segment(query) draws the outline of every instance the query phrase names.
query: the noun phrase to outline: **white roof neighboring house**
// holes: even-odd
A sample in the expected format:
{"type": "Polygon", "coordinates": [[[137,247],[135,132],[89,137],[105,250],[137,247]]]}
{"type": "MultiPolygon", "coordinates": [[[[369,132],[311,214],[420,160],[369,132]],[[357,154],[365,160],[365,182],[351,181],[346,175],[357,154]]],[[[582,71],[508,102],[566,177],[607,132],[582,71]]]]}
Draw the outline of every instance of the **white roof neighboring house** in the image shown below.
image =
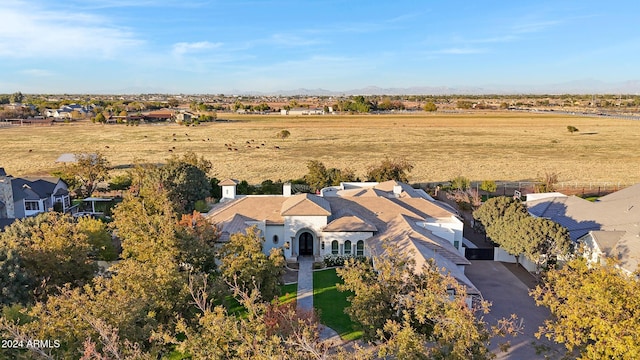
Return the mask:
{"type": "Polygon", "coordinates": [[[630,273],[636,271],[640,263],[640,183],[600,198],[594,203],[575,196],[553,197],[525,202],[530,213],[535,216],[547,218],[564,226],[568,229],[572,240],[582,242],[590,246],[596,246],[604,256],[618,259],[621,268],[630,273]]]}

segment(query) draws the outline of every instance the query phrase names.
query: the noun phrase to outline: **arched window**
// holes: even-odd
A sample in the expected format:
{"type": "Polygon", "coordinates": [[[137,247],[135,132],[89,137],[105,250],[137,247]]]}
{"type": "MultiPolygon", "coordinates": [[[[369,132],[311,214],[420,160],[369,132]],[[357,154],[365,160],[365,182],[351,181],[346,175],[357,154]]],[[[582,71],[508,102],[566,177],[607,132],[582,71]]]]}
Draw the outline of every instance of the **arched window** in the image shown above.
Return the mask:
{"type": "Polygon", "coordinates": [[[362,240],[358,240],[356,244],[356,255],[359,256],[364,256],[364,241],[362,240]]]}
{"type": "Polygon", "coordinates": [[[276,244],[278,243],[279,239],[277,235],[273,235],[273,243],[276,244]]]}
{"type": "Polygon", "coordinates": [[[339,251],[338,241],[336,240],[335,240],[331,242],[331,253],[334,255],[338,255],[339,251]]]}
{"type": "Polygon", "coordinates": [[[351,255],[352,251],[352,244],[350,240],[346,240],[344,244],[344,255],[348,255],[347,256],[351,255]]]}

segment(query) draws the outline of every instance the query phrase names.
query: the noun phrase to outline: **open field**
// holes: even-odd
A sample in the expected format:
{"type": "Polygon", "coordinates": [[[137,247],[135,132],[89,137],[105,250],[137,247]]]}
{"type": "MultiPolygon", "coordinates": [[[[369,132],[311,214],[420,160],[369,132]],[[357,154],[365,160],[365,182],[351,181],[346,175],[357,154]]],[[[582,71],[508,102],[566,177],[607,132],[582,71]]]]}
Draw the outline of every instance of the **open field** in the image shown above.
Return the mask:
{"type": "Polygon", "coordinates": [[[351,168],[359,175],[363,175],[368,165],[378,162],[385,157],[405,157],[416,166],[410,176],[414,182],[445,181],[461,174],[473,180],[489,179],[514,181],[535,179],[547,172],[558,172],[560,181],[640,183],[640,122],[605,118],[585,118],[544,114],[491,112],[466,114],[369,115],[283,117],[271,115],[266,116],[220,115],[229,122],[220,121],[195,127],[186,127],[173,124],[130,126],[118,125],[100,125],[89,123],[59,124],[49,127],[20,127],[0,128],[0,165],[13,175],[40,174],[56,167],[55,159],[62,153],[102,151],[114,166],[125,166],[133,163],[135,159],[157,163],[172,155],[191,150],[212,161],[218,178],[234,177],[256,183],[266,179],[297,179],[306,173],[305,161],[313,159],[323,161],[328,167],[351,168]],[[292,132],[288,140],[277,139],[275,134],[284,128],[292,132]],[[577,127],[580,131],[571,135],[567,130],[567,124],[577,127]]]}

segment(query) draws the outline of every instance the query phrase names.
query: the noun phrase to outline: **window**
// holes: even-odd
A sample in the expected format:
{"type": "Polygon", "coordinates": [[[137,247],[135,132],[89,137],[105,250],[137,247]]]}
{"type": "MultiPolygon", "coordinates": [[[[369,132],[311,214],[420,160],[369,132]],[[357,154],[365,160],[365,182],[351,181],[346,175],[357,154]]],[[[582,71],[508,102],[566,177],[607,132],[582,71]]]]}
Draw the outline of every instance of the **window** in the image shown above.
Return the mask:
{"type": "Polygon", "coordinates": [[[40,210],[38,201],[25,201],[25,210],[30,211],[38,211],[40,210]]]}
{"type": "Polygon", "coordinates": [[[339,253],[339,247],[338,242],[339,241],[335,240],[331,242],[331,253],[334,255],[338,255],[339,253]]]}
{"type": "Polygon", "coordinates": [[[277,235],[273,235],[273,238],[272,239],[274,244],[277,244],[279,240],[278,236],[277,235]]]}
{"type": "Polygon", "coordinates": [[[350,240],[346,240],[344,244],[344,255],[351,255],[352,251],[352,244],[350,240]]]}
{"type": "Polygon", "coordinates": [[[457,249],[459,249],[459,241],[455,240],[457,241],[454,241],[454,247],[457,249]]]}
{"type": "Polygon", "coordinates": [[[356,244],[356,255],[359,256],[364,256],[364,241],[362,240],[358,240],[356,244]]]}

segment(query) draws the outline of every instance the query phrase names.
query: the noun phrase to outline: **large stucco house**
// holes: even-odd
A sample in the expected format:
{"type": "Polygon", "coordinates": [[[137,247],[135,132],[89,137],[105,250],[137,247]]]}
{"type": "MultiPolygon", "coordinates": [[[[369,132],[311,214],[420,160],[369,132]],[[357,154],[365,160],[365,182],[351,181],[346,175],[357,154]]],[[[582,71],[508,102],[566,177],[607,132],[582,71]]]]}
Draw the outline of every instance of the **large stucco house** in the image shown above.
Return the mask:
{"type": "Polygon", "coordinates": [[[53,208],[55,204],[59,204],[60,211],[64,212],[68,210],[71,206],[68,188],[66,183],[58,178],[47,177],[31,178],[17,178],[6,174],[4,169],[0,167],[0,224],[7,224],[18,218],[23,218],[36,215],[40,213],[48,211],[53,208]]]}
{"type": "Polygon", "coordinates": [[[535,216],[547,218],[564,226],[568,229],[572,240],[578,244],[583,245],[584,255],[591,261],[595,262],[610,258],[617,259],[619,267],[629,274],[635,272],[640,267],[640,183],[602,197],[595,202],[591,202],[578,197],[559,194],[528,200],[526,204],[530,213],[535,216]]]}
{"type": "Polygon", "coordinates": [[[327,256],[369,256],[383,252],[383,241],[388,240],[392,245],[412,252],[419,270],[430,259],[466,286],[469,294],[478,294],[477,290],[464,274],[465,267],[471,263],[464,257],[463,238],[463,221],[446,205],[436,201],[423,191],[395,181],[376,183],[343,183],[339,186],[324,188],[317,194],[291,194],[291,184],[284,184],[283,195],[237,196],[235,187],[238,181],[230,180],[221,181],[223,197],[221,203],[210,211],[206,217],[221,228],[223,241],[228,240],[229,236],[256,225],[264,238],[263,250],[267,253],[273,248],[281,247],[288,261],[297,261],[299,256],[313,256],[317,261],[327,256]]]}

